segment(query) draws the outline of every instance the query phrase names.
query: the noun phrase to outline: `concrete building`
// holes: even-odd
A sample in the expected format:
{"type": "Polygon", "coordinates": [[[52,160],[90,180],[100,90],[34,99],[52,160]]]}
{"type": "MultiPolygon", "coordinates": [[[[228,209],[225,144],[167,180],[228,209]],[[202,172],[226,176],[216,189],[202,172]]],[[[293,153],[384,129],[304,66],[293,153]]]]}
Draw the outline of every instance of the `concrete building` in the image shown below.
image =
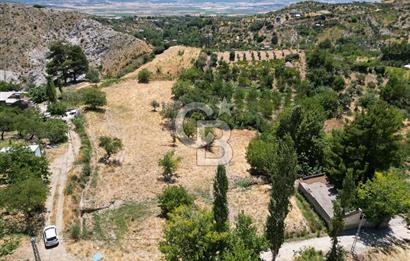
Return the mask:
{"type": "Polygon", "coordinates": [[[23,97],[23,92],[14,91],[11,91],[7,92],[0,92],[0,104],[2,104],[12,106],[17,106],[23,108],[29,107],[30,106],[30,102],[29,99],[23,97]]]}
{"type": "MultiPolygon", "coordinates": [[[[326,175],[317,175],[315,176],[308,177],[299,180],[298,190],[301,192],[317,213],[326,223],[329,226],[334,215],[333,210],[333,202],[337,196],[337,190],[327,177],[326,175]]],[[[360,210],[356,210],[348,213],[344,216],[344,229],[351,229],[356,228],[360,225],[362,215],[360,210]]],[[[372,227],[373,225],[365,220],[363,220],[363,226],[368,227],[372,227]]]]}

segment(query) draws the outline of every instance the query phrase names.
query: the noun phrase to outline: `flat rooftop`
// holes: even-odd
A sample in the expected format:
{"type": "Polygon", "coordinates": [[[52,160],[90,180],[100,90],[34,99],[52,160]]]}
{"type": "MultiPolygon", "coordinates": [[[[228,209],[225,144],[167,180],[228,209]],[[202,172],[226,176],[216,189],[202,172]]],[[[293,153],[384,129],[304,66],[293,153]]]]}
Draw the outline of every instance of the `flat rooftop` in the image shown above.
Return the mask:
{"type": "Polygon", "coordinates": [[[321,176],[316,176],[300,180],[300,185],[304,187],[307,192],[313,197],[330,218],[334,217],[333,216],[333,202],[336,198],[337,192],[333,185],[325,175],[319,175],[321,176]]]}

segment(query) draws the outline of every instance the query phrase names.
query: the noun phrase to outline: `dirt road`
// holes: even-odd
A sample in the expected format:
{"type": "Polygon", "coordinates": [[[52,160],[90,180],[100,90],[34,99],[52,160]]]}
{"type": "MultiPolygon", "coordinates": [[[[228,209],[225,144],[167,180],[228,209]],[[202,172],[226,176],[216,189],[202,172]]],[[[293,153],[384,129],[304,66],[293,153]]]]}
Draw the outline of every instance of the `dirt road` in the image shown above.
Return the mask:
{"type": "Polygon", "coordinates": [[[46,261],[50,260],[64,260],[66,261],[77,260],[67,253],[64,244],[64,239],[62,233],[64,230],[63,212],[64,206],[64,191],[67,179],[67,176],[72,167],[79,152],[80,146],[81,144],[80,139],[74,131],[70,130],[68,134],[69,137],[68,146],[65,152],[53,161],[50,164],[50,170],[52,174],[50,182],[50,193],[46,202],[46,208],[48,212],[46,218],[46,225],[57,225],[60,243],[58,247],[46,250],[42,242],[38,244],[38,246],[41,258],[46,261]]]}

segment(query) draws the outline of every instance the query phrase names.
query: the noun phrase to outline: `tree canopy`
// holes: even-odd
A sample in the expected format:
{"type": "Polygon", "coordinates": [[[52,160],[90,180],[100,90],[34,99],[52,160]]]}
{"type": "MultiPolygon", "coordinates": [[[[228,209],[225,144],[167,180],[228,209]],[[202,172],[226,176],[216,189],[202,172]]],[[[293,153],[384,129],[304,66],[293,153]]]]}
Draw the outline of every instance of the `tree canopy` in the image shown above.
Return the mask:
{"type": "Polygon", "coordinates": [[[402,116],[397,110],[386,103],[380,101],[369,107],[369,109],[357,114],[353,122],[346,125],[344,129],[333,132],[331,141],[326,153],[326,160],[327,170],[332,178],[340,185],[349,168],[354,170],[357,183],[359,181],[365,182],[373,177],[376,170],[381,171],[386,170],[391,166],[399,164],[403,159],[401,152],[401,143],[402,137],[398,132],[402,124],[402,116]]]}
{"type": "Polygon", "coordinates": [[[61,42],[55,42],[51,44],[49,53],[47,56],[48,61],[47,66],[47,73],[51,76],[60,84],[66,84],[70,81],[76,82],[79,76],[86,74],[88,71],[88,62],[86,57],[83,51],[80,46],[76,45],[68,44],[61,42]]]}

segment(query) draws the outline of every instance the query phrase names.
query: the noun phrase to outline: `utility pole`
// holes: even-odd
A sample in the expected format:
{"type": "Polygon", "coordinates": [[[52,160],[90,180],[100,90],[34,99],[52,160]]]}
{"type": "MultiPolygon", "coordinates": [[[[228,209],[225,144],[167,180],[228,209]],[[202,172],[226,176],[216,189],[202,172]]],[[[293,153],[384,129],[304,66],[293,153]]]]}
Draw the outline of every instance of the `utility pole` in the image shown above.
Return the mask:
{"type": "Polygon", "coordinates": [[[354,258],[355,256],[355,249],[357,242],[359,238],[359,233],[360,235],[361,228],[365,219],[364,218],[364,214],[362,210],[362,209],[359,208],[360,216],[360,220],[358,228],[356,233],[355,236],[351,249],[351,253],[354,258]]]}
{"type": "Polygon", "coordinates": [[[41,260],[38,249],[36,243],[36,238],[34,237],[31,238],[31,243],[33,251],[35,261],[41,261],[41,260]]]}

